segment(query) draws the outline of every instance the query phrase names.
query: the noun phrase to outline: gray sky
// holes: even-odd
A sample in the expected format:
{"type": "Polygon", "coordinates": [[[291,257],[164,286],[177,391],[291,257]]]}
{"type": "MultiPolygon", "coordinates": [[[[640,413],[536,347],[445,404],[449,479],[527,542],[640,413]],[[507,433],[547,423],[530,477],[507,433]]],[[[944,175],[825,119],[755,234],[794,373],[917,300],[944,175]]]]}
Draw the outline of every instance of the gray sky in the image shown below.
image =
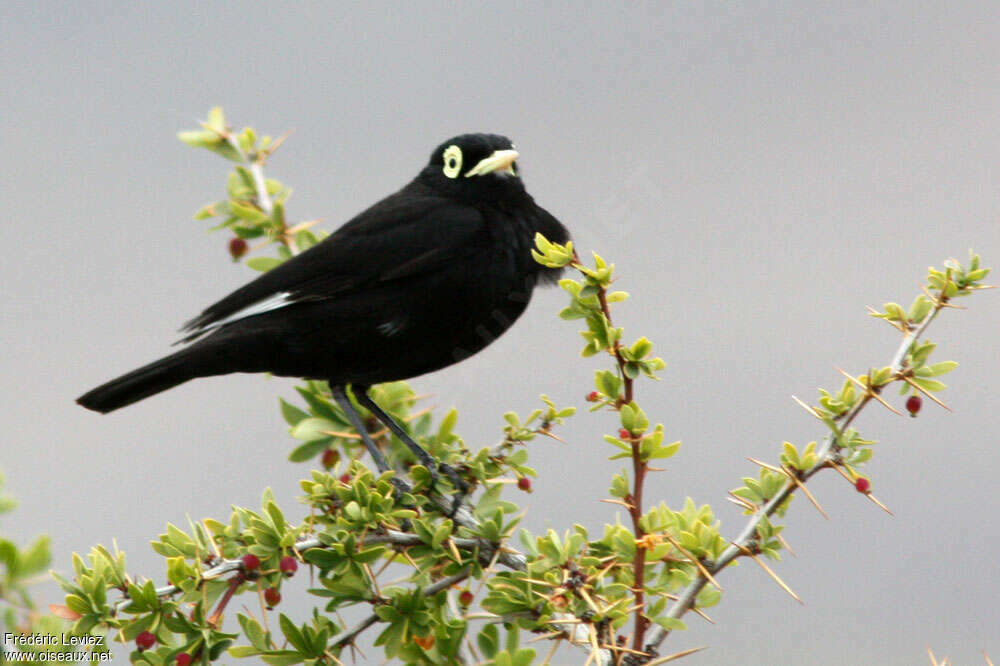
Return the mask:
{"type": "MultiPolygon", "coordinates": [[[[976,248],[990,266],[999,263],[1000,21],[994,3],[826,4],[661,3],[624,10],[616,5],[451,5],[222,4],[6,2],[1,37],[4,252],[0,464],[22,506],[2,527],[21,542],[42,530],[53,534],[56,568],[68,569],[70,552],[117,539],[135,571],[163,578],[162,560],[147,547],[168,521],[227,515],[230,503],[255,505],[266,484],[291,508],[306,467],[284,461],[291,444],[277,410],[277,395],[291,396],[291,382],[243,376],[198,381],[105,418],[78,408],[71,401],[85,389],[166,353],[179,324],[252,276],[226,260],[224,235],[207,235],[192,211],[221,196],[227,164],[173,138],[219,103],[234,122],[272,133],[295,129],[269,172],[296,189],[288,208],[296,220],[321,216],[330,230],[411,178],[442,139],[464,131],[497,131],[515,138],[529,191],[571,229],[581,250],[596,249],[612,260],[633,300],[616,310],[629,338],[647,334],[668,363],[663,382],[639,385],[639,402],[684,445],[665,473],[652,477],[647,495],[678,507],[686,495],[714,505],[728,536],[743,523],[738,510],[722,498],[754,469],[745,456],[775,459],[783,439],[804,445],[823,430],[788,398],[840,385],[834,365],[859,372],[887,363],[898,342],[890,328],[865,316],[865,306],[913,299],[927,266],[976,248]]],[[[924,664],[926,644],[963,664],[982,663],[981,649],[999,659],[997,445],[998,295],[988,292],[936,322],[930,337],[961,366],[947,378],[951,414],[928,406],[916,421],[871,409],[857,425],[880,444],[868,472],[875,491],[896,513],[889,518],[829,472],[813,485],[831,520],[796,499],[784,534],[798,553],[776,569],[806,602],[801,608],[750,562],[723,574],[724,602],[667,643],[665,650],[711,645],[685,664],[924,664]]],[[[540,392],[581,407],[598,360],[577,358],[577,325],[556,318],[564,294],[549,289],[506,336],[472,360],[413,382],[440,406],[460,408],[459,431],[472,446],[497,442],[505,410],[529,411],[540,392]]],[[[533,443],[531,459],[540,472],[525,524],[534,531],[581,522],[595,530],[615,516],[605,497],[613,465],[600,434],[617,428],[612,416],[583,413],[562,432],[569,444],[533,443]]]]}

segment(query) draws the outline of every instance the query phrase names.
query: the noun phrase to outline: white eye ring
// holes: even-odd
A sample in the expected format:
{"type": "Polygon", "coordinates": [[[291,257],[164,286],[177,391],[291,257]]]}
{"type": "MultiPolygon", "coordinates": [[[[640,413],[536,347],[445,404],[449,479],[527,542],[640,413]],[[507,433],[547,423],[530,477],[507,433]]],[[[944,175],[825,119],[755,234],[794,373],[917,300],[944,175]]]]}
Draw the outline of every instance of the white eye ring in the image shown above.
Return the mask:
{"type": "Polygon", "coordinates": [[[461,171],[462,165],[462,150],[456,145],[451,145],[443,152],[443,173],[448,177],[453,179],[457,177],[461,171]]]}

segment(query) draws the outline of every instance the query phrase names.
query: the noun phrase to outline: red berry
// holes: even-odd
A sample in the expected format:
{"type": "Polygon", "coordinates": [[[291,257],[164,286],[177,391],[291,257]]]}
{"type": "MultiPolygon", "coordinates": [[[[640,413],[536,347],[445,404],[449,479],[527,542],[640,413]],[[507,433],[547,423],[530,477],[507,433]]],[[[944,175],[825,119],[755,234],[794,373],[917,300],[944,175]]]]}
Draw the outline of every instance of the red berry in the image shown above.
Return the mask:
{"type": "Polygon", "coordinates": [[[340,461],[340,455],[338,451],[329,447],[324,452],[321,458],[321,463],[326,470],[332,468],[340,461]]]}
{"type": "Polygon", "coordinates": [[[907,410],[912,417],[916,417],[922,406],[922,398],[918,395],[914,394],[908,398],[905,404],[907,410]]]}
{"type": "Polygon", "coordinates": [[[868,479],[863,477],[859,477],[855,482],[855,487],[858,492],[867,494],[870,490],[871,484],[868,479]]]}
{"type": "Polygon", "coordinates": [[[234,261],[239,260],[247,252],[248,248],[247,242],[241,238],[237,237],[231,239],[229,242],[229,251],[234,261]]]}
{"type": "Polygon", "coordinates": [[[521,490],[527,492],[531,492],[531,480],[526,477],[520,477],[517,482],[517,487],[521,490]]]}
{"type": "Polygon", "coordinates": [[[260,561],[258,557],[252,554],[245,554],[241,559],[242,565],[245,571],[253,571],[260,567],[260,561]]]}
{"type": "Polygon", "coordinates": [[[297,560],[292,556],[286,556],[281,559],[279,566],[280,570],[285,576],[290,577],[295,574],[298,568],[297,560]]]}
{"type": "Polygon", "coordinates": [[[473,603],[474,599],[474,595],[469,589],[464,589],[459,595],[458,600],[461,605],[465,607],[469,606],[473,603]]]}
{"type": "Polygon", "coordinates": [[[600,397],[599,393],[596,391],[591,391],[586,397],[587,402],[597,402],[600,397]]]}
{"type": "Polygon", "coordinates": [[[350,484],[352,480],[352,476],[350,474],[346,473],[339,477],[339,479],[342,483],[346,484],[350,484]]]}
{"type": "Polygon", "coordinates": [[[176,658],[176,666],[189,666],[192,662],[192,656],[186,653],[180,653],[176,658]]]}
{"type": "Polygon", "coordinates": [[[281,600],[281,593],[275,588],[269,588],[264,591],[264,598],[267,608],[270,609],[279,604],[281,600]]]}
{"type": "Polygon", "coordinates": [[[627,440],[632,438],[632,433],[622,427],[619,431],[619,438],[623,440],[627,440]]]}
{"type": "Polygon", "coordinates": [[[143,651],[151,648],[156,644],[157,640],[154,634],[148,631],[143,631],[136,637],[135,642],[139,651],[143,651]]]}

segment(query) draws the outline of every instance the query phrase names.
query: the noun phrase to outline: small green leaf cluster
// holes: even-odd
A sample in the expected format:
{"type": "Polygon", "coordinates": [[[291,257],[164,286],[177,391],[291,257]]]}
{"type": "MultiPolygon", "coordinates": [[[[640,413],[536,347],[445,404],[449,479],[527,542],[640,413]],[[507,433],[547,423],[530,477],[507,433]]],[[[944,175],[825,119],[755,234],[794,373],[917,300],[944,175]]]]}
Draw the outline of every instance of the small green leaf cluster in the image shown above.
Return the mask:
{"type": "Polygon", "coordinates": [[[520,648],[520,633],[517,627],[510,624],[506,625],[506,638],[505,649],[501,649],[500,633],[496,624],[488,624],[478,633],[476,644],[482,656],[495,666],[528,666],[534,662],[536,651],[530,648],[520,648]]]}
{"type": "Polygon", "coordinates": [[[189,533],[172,524],[151,545],[166,561],[167,589],[157,589],[152,580],[136,581],[126,572],[125,555],[117,550],[113,553],[102,546],[93,547],[87,561],[78,555],[73,556],[74,575],[72,580],[56,576],[66,593],[66,606],[79,617],[71,630],[76,636],[115,630],[117,640],[130,643],[143,631],[156,635],[158,648],[131,653],[131,663],[172,664],[178,654],[199,655],[202,664],[217,659],[232,643],[238,634],[224,632],[210,615],[212,606],[228,592],[230,596],[242,589],[280,589],[285,579],[279,565],[281,558],[296,554],[295,546],[307,526],[295,526],[287,522],[269,490],[264,493],[261,512],[235,506],[228,524],[209,519],[191,524],[189,533]],[[242,570],[240,557],[254,555],[259,562],[252,572],[242,570]]]}
{"type": "MultiPolygon", "coordinates": [[[[410,466],[414,492],[398,493],[391,482],[393,471],[377,476],[355,459],[341,476],[315,469],[301,485],[310,517],[298,526],[287,521],[270,491],[265,491],[259,512],[235,506],[227,523],[210,519],[190,524],[187,531],[171,524],[152,544],[155,551],[165,558],[168,587],[157,589],[151,581],[135,582],[125,573],[125,555],[97,546],[87,562],[76,556],[73,580],[61,579],[68,607],[79,616],[73,631],[82,634],[115,629],[120,640],[130,641],[146,630],[157,636],[157,648],[131,653],[133,663],[168,664],[179,654],[197,655],[200,664],[216,659],[228,648],[232,657],[258,656],[268,663],[297,663],[314,659],[330,664],[350,642],[337,642],[346,628],[329,616],[356,604],[370,605],[384,627],[377,641],[388,654],[412,663],[454,663],[467,622],[451,613],[447,588],[428,595],[419,591],[448,576],[485,577],[488,563],[516,528],[518,506],[502,499],[502,474],[535,472],[526,466],[527,449],[505,442],[496,453],[486,449],[467,459],[466,471],[485,486],[471,509],[477,520],[473,527],[461,526],[442,516],[427,492],[420,492],[420,466],[410,466]],[[243,614],[239,623],[249,645],[232,645],[238,634],[224,632],[216,618],[229,595],[279,588],[287,581],[280,568],[283,557],[298,557],[313,568],[314,586],[308,592],[325,602],[325,614],[315,613],[309,621],[297,627],[286,618],[279,623],[284,639],[275,641],[256,618],[243,614]],[[373,572],[380,561],[410,564],[412,587],[379,588],[373,572]],[[259,561],[254,571],[243,571],[239,562],[249,554],[259,561]],[[394,544],[389,534],[413,536],[394,544]]],[[[314,415],[284,403],[283,414],[294,422],[293,432],[308,419],[339,419],[318,384],[314,384],[300,391],[314,415]]],[[[452,410],[430,437],[437,444],[455,446],[462,441],[453,431],[457,416],[452,410]]],[[[400,385],[386,385],[386,406],[399,410],[412,403],[412,393],[400,385]]],[[[526,422],[557,422],[569,414],[547,400],[526,422]]],[[[346,430],[338,437],[356,449],[345,423],[336,422],[346,430]]],[[[429,417],[419,432],[429,431],[429,417]]]]}
{"type": "Polygon", "coordinates": [[[959,364],[954,361],[943,361],[931,364],[927,362],[930,355],[936,348],[937,344],[925,340],[912,345],[907,355],[907,369],[906,374],[909,380],[900,387],[900,395],[908,393],[912,387],[916,391],[921,391],[925,393],[934,393],[945,389],[946,385],[942,382],[933,378],[947,373],[955,369],[959,364]]]}
{"type": "Polygon", "coordinates": [[[211,108],[200,130],[178,132],[178,139],[191,146],[207,149],[237,163],[228,177],[226,198],[201,207],[193,216],[198,220],[218,218],[220,222],[212,229],[228,229],[239,238],[248,240],[263,237],[280,244],[277,257],[256,257],[248,259],[246,263],[252,269],[262,271],[270,270],[292,256],[293,252],[303,251],[323,239],[324,234],[315,234],[307,228],[312,223],[302,223],[290,227],[286,219],[286,203],[292,191],[278,180],[264,177],[261,168],[282,142],[267,136],[258,137],[253,128],[246,127],[237,132],[230,128],[220,107],[211,108]]]}
{"type": "Polygon", "coordinates": [[[542,234],[538,233],[534,239],[537,250],[533,248],[532,255],[536,262],[541,264],[550,268],[561,268],[566,266],[573,262],[575,258],[575,254],[572,241],[569,241],[564,245],[549,242],[542,234]]]}
{"type": "Polygon", "coordinates": [[[520,538],[529,562],[525,571],[501,572],[488,581],[489,592],[482,606],[518,627],[534,631],[551,630],[555,622],[575,616],[587,618],[587,622],[596,624],[627,620],[631,594],[626,585],[616,581],[611,571],[615,567],[613,554],[603,559],[595,554],[584,527],[575,524],[573,531],[560,536],[553,530],[534,538],[523,529],[520,538]]]}
{"type": "MultiPolygon", "coordinates": [[[[550,630],[562,620],[577,617],[597,626],[605,624],[619,631],[633,614],[634,563],[636,551],[644,550],[644,591],[649,601],[648,617],[654,622],[673,628],[683,628],[683,623],[663,616],[668,600],[681,588],[691,582],[697,572],[695,561],[710,563],[724,551],[727,544],[718,531],[719,525],[708,505],[697,507],[689,497],[681,511],[674,511],[662,503],[650,509],[641,519],[644,536],[637,541],[632,531],[620,524],[605,525],[601,538],[590,541],[586,529],[579,525],[561,536],[552,530],[535,537],[523,529],[520,540],[529,559],[526,571],[501,572],[488,582],[489,594],[482,604],[485,608],[524,629],[535,631],[550,630]]],[[[707,591],[695,603],[707,607],[719,602],[719,594],[707,591]]]]}
{"type": "Polygon", "coordinates": [[[237,658],[260,657],[261,661],[272,666],[282,666],[301,663],[327,663],[329,654],[328,645],[330,639],[340,629],[335,623],[322,615],[314,614],[310,622],[297,625],[283,612],[279,616],[279,629],[283,640],[280,645],[274,640],[270,631],[266,630],[256,618],[241,613],[237,616],[243,636],[249,641],[250,645],[235,646],[228,649],[229,655],[237,658]]]}
{"type": "MultiPolygon", "coordinates": [[[[765,505],[781,491],[789,481],[788,476],[778,471],[765,467],[761,467],[757,478],[747,476],[742,479],[743,485],[730,491],[732,495],[742,500],[747,509],[744,513],[748,514],[753,513],[765,505]]],[[[791,495],[776,508],[775,514],[783,517],[791,501],[791,495]]]]}
{"type": "MultiPolygon", "coordinates": [[[[0,627],[17,635],[56,637],[61,644],[61,635],[66,629],[66,622],[56,616],[40,614],[31,593],[31,587],[39,580],[39,575],[45,572],[51,561],[50,537],[43,535],[38,537],[29,545],[22,548],[13,541],[0,536],[0,627]]],[[[0,516],[17,508],[17,500],[3,492],[4,478],[0,472],[0,516]]],[[[20,653],[33,653],[42,664],[41,656],[49,649],[44,645],[18,645],[14,648],[20,653]]],[[[3,641],[0,641],[0,663],[5,661],[3,641]]],[[[104,652],[105,648],[96,648],[96,652],[104,652]]]]}
{"type": "Polygon", "coordinates": [[[539,396],[546,407],[534,409],[524,420],[512,411],[505,413],[504,418],[507,424],[504,428],[505,444],[525,443],[532,440],[539,434],[550,435],[551,426],[562,424],[564,419],[575,414],[575,407],[557,408],[553,402],[545,395],[539,396]]]}

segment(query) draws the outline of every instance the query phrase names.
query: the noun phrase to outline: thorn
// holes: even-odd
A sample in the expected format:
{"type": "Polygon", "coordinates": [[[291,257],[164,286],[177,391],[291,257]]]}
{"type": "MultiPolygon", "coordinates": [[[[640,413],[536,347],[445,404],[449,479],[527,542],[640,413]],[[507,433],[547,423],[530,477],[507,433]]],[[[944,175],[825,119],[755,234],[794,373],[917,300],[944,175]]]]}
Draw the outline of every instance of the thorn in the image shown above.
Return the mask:
{"type": "Polygon", "coordinates": [[[801,400],[797,396],[791,395],[792,399],[813,416],[821,421],[825,420],[816,409],[810,406],[801,400]]]}
{"type": "Polygon", "coordinates": [[[856,480],[851,477],[841,466],[831,461],[828,464],[831,466],[846,479],[849,483],[854,484],[856,480]]]}
{"type": "MultiPolygon", "coordinates": [[[[362,439],[360,435],[355,433],[346,432],[340,431],[322,431],[322,434],[347,439],[357,440],[359,441],[362,439]]],[[[369,433],[373,438],[377,438],[380,434],[369,433]]],[[[382,433],[383,432],[387,429],[383,429],[382,433]]]]}
{"type": "Polygon", "coordinates": [[[890,405],[876,392],[871,384],[871,371],[869,371],[867,384],[863,383],[858,379],[852,376],[837,366],[835,369],[851,381],[864,390],[866,398],[873,398],[894,413],[900,416],[904,415],[890,405]]]}
{"type": "Polygon", "coordinates": [[[547,430],[537,430],[536,433],[553,439],[563,444],[567,444],[567,442],[561,437],[547,430]]]}
{"type": "Polygon", "coordinates": [[[600,609],[596,605],[590,596],[583,587],[577,588],[577,593],[584,598],[585,601],[590,608],[596,614],[600,614],[600,609]]]}
{"type": "Polygon", "coordinates": [[[769,575],[791,596],[798,602],[804,605],[804,603],[790,587],[782,581],[780,577],[770,569],[765,562],[745,546],[732,542],[730,543],[735,546],[745,554],[750,557],[769,575]]]}
{"type": "MultiPolygon", "coordinates": [[[[560,646],[563,639],[560,637],[553,641],[552,646],[540,665],[542,666],[550,666],[551,660],[560,646]]],[[[478,655],[473,651],[473,655],[478,663],[480,661],[478,655]]],[[[470,650],[473,650],[470,642],[469,643],[470,650]]],[[[557,632],[561,636],[563,632],[557,632]]]]}
{"type": "Polygon", "coordinates": [[[702,563],[685,549],[672,537],[664,532],[664,538],[668,541],[683,554],[697,567],[701,574],[721,592],[723,589],[710,572],[706,569],[702,563]]]}
{"type": "Polygon", "coordinates": [[[893,512],[890,510],[870,492],[865,493],[868,498],[883,510],[890,515],[894,516],[893,512]]]}
{"type": "Polygon", "coordinates": [[[895,321],[887,319],[883,316],[885,314],[869,306],[866,306],[868,311],[871,316],[882,319],[895,328],[901,332],[907,333],[907,330],[899,323],[895,321]]]}
{"type": "Polygon", "coordinates": [[[927,396],[931,400],[940,406],[953,413],[953,410],[931,393],[921,387],[909,377],[904,376],[903,380],[909,384],[915,389],[927,396]]]}
{"type": "Polygon", "coordinates": [[[270,144],[266,149],[268,156],[274,153],[283,143],[295,130],[288,130],[281,135],[270,144]]]}
{"type": "Polygon", "coordinates": [[[783,546],[793,557],[797,557],[797,555],[784,538],[780,533],[776,535],[777,538],[783,546]]]}
{"type": "Polygon", "coordinates": [[[758,460],[751,457],[747,457],[747,460],[762,467],[766,468],[772,471],[779,473],[784,473],[783,469],[769,464],[758,460]]]}
{"type": "Polygon", "coordinates": [[[941,308],[947,307],[964,310],[968,308],[964,306],[958,306],[943,300],[938,296],[933,295],[922,285],[921,289],[925,295],[929,298],[936,308],[940,309],[941,308]]]}
{"type": "Polygon", "coordinates": [[[730,492],[726,498],[729,501],[739,506],[752,512],[756,512],[759,508],[747,500],[734,495],[730,492]]]}
{"type": "Polygon", "coordinates": [[[544,622],[550,624],[582,624],[585,622],[577,618],[573,618],[569,619],[565,618],[553,618],[544,622]]]}
{"type": "Polygon", "coordinates": [[[293,226],[286,229],[285,233],[293,235],[298,232],[309,228],[322,221],[319,218],[301,222],[293,226]]]}
{"type": "Polygon", "coordinates": [[[633,506],[623,501],[614,499],[601,499],[600,502],[612,504],[616,505],[620,505],[628,510],[632,510],[633,506]]]}
{"type": "Polygon", "coordinates": [[[599,663],[600,653],[599,642],[595,627],[591,624],[587,624],[589,642],[592,649],[590,657],[588,657],[588,664],[592,657],[596,663],[599,663]]]}
{"type": "Polygon", "coordinates": [[[814,506],[821,514],[825,518],[829,521],[829,516],[823,509],[804,483],[799,479],[797,474],[785,467],[782,467],[781,471],[792,480],[797,487],[803,491],[803,492],[814,506]]]}
{"type": "Polygon", "coordinates": [[[713,620],[703,611],[695,606],[692,606],[690,610],[694,612],[700,616],[711,624],[715,624],[714,620],[713,620]]]}
{"type": "Polygon", "coordinates": [[[707,648],[707,646],[700,646],[700,647],[688,649],[647,662],[646,666],[656,666],[670,662],[698,652],[707,648]]]}
{"type": "Polygon", "coordinates": [[[887,402],[877,393],[872,390],[867,394],[869,397],[874,399],[881,404],[894,413],[900,416],[903,416],[902,412],[899,411],[893,407],[887,402]]]}
{"type": "Polygon", "coordinates": [[[649,656],[645,652],[626,647],[627,646],[617,646],[606,645],[602,646],[606,649],[616,650],[619,651],[642,656],[649,656]]]}
{"type": "Polygon", "coordinates": [[[867,386],[851,375],[842,369],[835,366],[835,369],[851,381],[856,384],[861,388],[867,390],[867,386]]]}

